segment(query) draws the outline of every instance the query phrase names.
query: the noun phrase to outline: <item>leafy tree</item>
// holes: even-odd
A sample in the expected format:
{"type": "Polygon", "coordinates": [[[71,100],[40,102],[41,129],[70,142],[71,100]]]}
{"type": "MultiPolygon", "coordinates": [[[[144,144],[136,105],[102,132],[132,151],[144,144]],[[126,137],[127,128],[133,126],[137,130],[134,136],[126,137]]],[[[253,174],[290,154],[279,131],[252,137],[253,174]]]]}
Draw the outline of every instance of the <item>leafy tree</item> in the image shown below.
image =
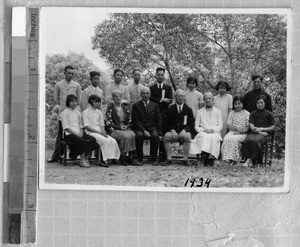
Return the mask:
{"type": "Polygon", "coordinates": [[[137,66],[143,70],[146,83],[150,83],[156,67],[161,66],[166,69],[168,78],[174,89],[185,87],[185,80],[190,75],[196,75],[200,80],[199,88],[201,92],[212,90],[219,79],[224,79],[230,82],[232,89],[231,93],[243,95],[247,91],[251,89],[251,75],[260,74],[268,79],[264,86],[266,90],[271,93],[274,107],[275,118],[277,126],[280,130],[276,142],[278,150],[284,150],[285,127],[281,118],[285,116],[286,87],[285,83],[286,77],[286,37],[287,33],[285,17],[280,15],[264,14],[231,15],[213,14],[127,14],[111,14],[109,19],[95,27],[95,34],[92,38],[93,49],[98,51],[100,56],[106,59],[112,68],[122,68],[128,74],[137,66]]]}

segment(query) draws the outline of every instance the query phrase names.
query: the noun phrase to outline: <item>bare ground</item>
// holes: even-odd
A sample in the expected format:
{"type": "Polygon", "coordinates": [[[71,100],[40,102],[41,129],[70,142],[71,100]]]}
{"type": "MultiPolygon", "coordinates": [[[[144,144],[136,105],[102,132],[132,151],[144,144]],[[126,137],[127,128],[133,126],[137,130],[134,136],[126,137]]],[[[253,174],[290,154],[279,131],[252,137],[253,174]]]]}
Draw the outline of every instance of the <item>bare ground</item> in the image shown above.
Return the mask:
{"type": "Polygon", "coordinates": [[[178,187],[191,186],[192,179],[195,178],[194,185],[201,186],[201,178],[203,178],[203,186],[207,186],[206,181],[208,184],[210,178],[209,187],[233,187],[238,188],[242,187],[246,188],[257,187],[279,187],[283,186],[284,180],[284,160],[274,160],[271,167],[246,168],[248,167],[227,165],[222,162],[219,166],[205,167],[194,159],[189,167],[183,166],[179,160],[175,160],[174,164],[169,166],[154,166],[146,160],[142,166],[130,166],[112,165],[108,168],[98,167],[96,162],[92,162],[90,168],[83,168],[79,167],[79,162],[75,161],[69,161],[67,166],[63,166],[58,163],[45,164],[45,183],[70,184],[99,185],[139,186],[158,187],[178,187]]]}

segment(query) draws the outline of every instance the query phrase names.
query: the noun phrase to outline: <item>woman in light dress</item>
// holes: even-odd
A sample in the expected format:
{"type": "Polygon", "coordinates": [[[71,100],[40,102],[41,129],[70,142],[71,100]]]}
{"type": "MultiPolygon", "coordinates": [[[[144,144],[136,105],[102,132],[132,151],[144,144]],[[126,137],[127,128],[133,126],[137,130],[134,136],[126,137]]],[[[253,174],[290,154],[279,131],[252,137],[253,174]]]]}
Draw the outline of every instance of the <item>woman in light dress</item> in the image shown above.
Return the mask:
{"type": "Polygon", "coordinates": [[[249,126],[249,119],[250,113],[243,108],[243,97],[239,96],[234,96],[233,102],[234,110],[230,112],[228,116],[227,125],[229,131],[224,137],[222,146],[221,151],[223,160],[230,163],[235,164],[240,161],[241,157],[241,143],[245,140],[249,126]]]}
{"type": "Polygon", "coordinates": [[[91,95],[88,101],[89,105],[86,110],[84,110],[82,114],[83,124],[85,128],[86,133],[96,138],[96,140],[100,146],[102,153],[103,162],[99,162],[99,166],[108,167],[107,159],[119,159],[120,155],[120,151],[117,143],[115,139],[106,134],[105,129],[104,118],[102,113],[99,109],[101,104],[101,98],[96,95],[91,95]]]}
{"type": "Polygon", "coordinates": [[[223,139],[227,132],[227,120],[229,112],[231,112],[232,108],[232,96],[228,93],[227,92],[231,90],[231,88],[228,83],[224,81],[220,81],[215,87],[215,88],[218,92],[219,93],[215,96],[214,97],[214,106],[220,110],[222,115],[223,129],[222,127],[221,136],[223,139]]]}

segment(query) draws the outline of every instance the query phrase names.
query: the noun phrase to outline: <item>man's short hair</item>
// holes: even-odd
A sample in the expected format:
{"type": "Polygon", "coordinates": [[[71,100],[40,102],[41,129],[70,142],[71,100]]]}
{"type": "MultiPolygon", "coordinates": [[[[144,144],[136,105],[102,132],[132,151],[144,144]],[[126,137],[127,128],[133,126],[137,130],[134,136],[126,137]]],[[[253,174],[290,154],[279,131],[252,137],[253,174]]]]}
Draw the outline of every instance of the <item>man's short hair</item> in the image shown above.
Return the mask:
{"type": "Polygon", "coordinates": [[[133,69],[132,73],[133,75],[135,71],[137,71],[141,72],[142,71],[138,68],[134,68],[136,69],[133,69]]]}
{"type": "Polygon", "coordinates": [[[174,94],[174,96],[178,95],[180,92],[184,94],[185,94],[184,90],[180,89],[177,89],[174,94]]]}
{"type": "Polygon", "coordinates": [[[68,69],[75,70],[73,66],[69,65],[67,65],[68,66],[65,66],[64,71],[65,73],[68,69]]]}
{"type": "Polygon", "coordinates": [[[151,95],[151,91],[149,87],[142,87],[140,91],[140,95],[146,90],[150,92],[151,95]]]}
{"type": "Polygon", "coordinates": [[[124,71],[120,69],[115,69],[113,73],[113,75],[114,75],[119,72],[121,72],[124,76],[124,71]]]}
{"type": "Polygon", "coordinates": [[[252,77],[252,81],[257,80],[255,79],[260,78],[261,81],[263,81],[263,77],[260,75],[253,75],[252,77]]]}
{"type": "Polygon", "coordinates": [[[156,69],[156,73],[158,73],[158,71],[163,71],[165,74],[165,69],[161,67],[159,67],[156,69]]]}
{"type": "Polygon", "coordinates": [[[88,74],[90,75],[90,79],[91,79],[95,76],[100,76],[100,72],[96,71],[92,71],[88,74]]]}

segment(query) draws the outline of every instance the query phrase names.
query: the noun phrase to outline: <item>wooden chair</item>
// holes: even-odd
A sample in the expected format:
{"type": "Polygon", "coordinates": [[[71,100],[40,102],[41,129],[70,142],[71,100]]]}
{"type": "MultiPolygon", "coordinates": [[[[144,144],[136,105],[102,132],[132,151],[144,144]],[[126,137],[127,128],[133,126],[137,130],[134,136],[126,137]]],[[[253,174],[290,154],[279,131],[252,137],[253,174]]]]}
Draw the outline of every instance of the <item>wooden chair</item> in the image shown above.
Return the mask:
{"type": "Polygon", "coordinates": [[[68,141],[66,141],[63,137],[63,132],[60,138],[59,151],[59,160],[61,165],[62,163],[65,167],[67,164],[67,152],[68,154],[67,150],[68,150],[70,145],[72,145],[72,143],[68,141]]]}
{"type": "Polygon", "coordinates": [[[270,167],[272,164],[273,153],[274,145],[274,131],[268,135],[268,139],[266,143],[264,145],[262,149],[263,153],[263,165],[265,166],[269,164],[270,167]]]}
{"type": "MultiPolygon", "coordinates": [[[[67,165],[68,157],[67,159],[68,150],[70,150],[69,146],[73,143],[62,138],[60,141],[59,150],[60,157],[59,160],[61,165],[62,163],[65,167],[67,165]]],[[[98,161],[99,162],[101,160],[102,156],[102,152],[100,147],[94,151],[95,153],[95,157],[98,161]]]]}

